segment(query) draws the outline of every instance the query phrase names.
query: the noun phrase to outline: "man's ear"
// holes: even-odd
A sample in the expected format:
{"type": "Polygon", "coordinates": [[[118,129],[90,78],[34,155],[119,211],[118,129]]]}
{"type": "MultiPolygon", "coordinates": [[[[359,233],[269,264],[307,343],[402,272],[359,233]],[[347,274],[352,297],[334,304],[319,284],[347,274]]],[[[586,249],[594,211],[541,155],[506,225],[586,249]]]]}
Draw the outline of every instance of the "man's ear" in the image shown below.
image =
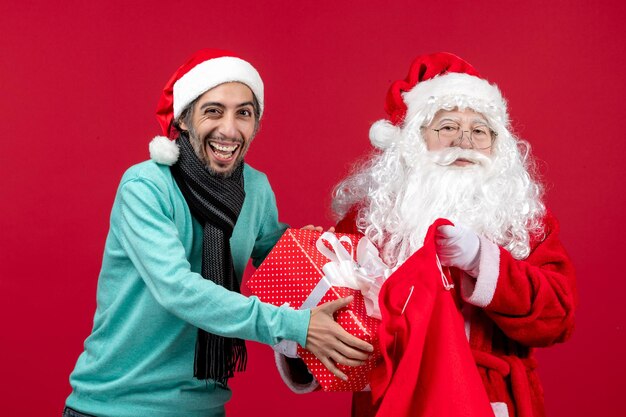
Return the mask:
{"type": "Polygon", "coordinates": [[[178,125],[182,130],[187,131],[189,130],[184,120],[179,120],[178,123],[178,125]]]}

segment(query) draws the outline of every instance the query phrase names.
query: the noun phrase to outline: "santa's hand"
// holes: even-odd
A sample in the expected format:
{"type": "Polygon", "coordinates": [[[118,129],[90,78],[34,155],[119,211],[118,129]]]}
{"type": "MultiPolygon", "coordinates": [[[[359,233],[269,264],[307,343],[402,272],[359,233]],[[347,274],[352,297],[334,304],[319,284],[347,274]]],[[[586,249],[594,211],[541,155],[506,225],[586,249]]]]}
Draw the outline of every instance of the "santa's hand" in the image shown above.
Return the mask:
{"type": "Polygon", "coordinates": [[[477,234],[467,228],[460,226],[455,226],[445,225],[437,228],[437,232],[435,237],[436,251],[442,265],[459,268],[474,277],[478,277],[480,254],[480,241],[477,234]]]}
{"type": "Polygon", "coordinates": [[[333,374],[343,380],[347,380],[347,376],[336,366],[339,364],[353,366],[361,366],[373,350],[373,346],[366,342],[350,334],[339,325],[333,318],[333,314],[338,310],[349,305],[354,298],[352,296],[326,303],[312,309],[305,348],[315,355],[333,374]]]}

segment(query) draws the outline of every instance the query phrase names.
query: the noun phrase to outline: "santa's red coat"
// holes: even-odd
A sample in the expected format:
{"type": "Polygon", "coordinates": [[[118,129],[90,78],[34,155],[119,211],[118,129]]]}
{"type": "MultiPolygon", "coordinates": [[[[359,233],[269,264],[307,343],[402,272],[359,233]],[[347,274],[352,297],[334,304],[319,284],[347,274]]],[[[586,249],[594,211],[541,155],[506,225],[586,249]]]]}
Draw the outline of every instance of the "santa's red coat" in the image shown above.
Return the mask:
{"type": "MultiPolygon", "coordinates": [[[[558,237],[559,228],[556,220],[549,212],[544,219],[545,235],[531,242],[531,254],[524,260],[514,259],[509,252],[481,237],[480,275],[475,279],[454,268],[448,271],[457,286],[457,298],[465,319],[466,330],[471,350],[493,409],[496,416],[540,417],[545,415],[543,392],[536,369],[537,365],[534,355],[534,347],[546,347],[569,338],[574,328],[574,312],[577,302],[577,295],[574,268],[558,237]]],[[[364,417],[373,416],[376,412],[369,393],[355,393],[353,400],[353,416],[364,417]]],[[[357,233],[353,212],[337,225],[337,232],[348,233],[357,233]]]]}

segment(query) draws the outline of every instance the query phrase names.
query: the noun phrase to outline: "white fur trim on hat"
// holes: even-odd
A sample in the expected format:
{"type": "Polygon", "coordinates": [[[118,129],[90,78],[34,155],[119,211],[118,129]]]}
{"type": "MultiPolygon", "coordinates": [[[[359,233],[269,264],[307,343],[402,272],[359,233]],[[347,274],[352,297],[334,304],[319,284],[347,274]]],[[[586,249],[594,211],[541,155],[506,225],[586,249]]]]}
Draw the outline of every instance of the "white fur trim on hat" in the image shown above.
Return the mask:
{"type": "Polygon", "coordinates": [[[418,83],[414,88],[403,94],[403,99],[407,105],[407,112],[405,120],[411,120],[419,114],[423,116],[432,116],[430,113],[438,107],[452,104],[459,107],[469,108],[494,118],[505,124],[507,120],[506,107],[506,102],[498,88],[485,80],[468,74],[452,72],[418,83]]]}
{"type": "Polygon", "coordinates": [[[178,80],[175,83],[173,87],[173,114],[175,119],[179,117],[182,112],[188,105],[205,92],[221,84],[229,82],[240,82],[246,85],[251,89],[259,103],[261,115],[263,111],[264,95],[264,88],[262,80],[255,68],[247,62],[239,58],[233,57],[219,57],[202,62],[194,67],[178,80]]]}
{"type": "Polygon", "coordinates": [[[381,149],[387,149],[396,141],[401,133],[400,127],[394,125],[388,120],[383,119],[375,122],[370,128],[369,135],[370,141],[374,147],[381,149]]]}
{"type": "Polygon", "coordinates": [[[175,142],[163,136],[155,136],[149,144],[149,150],[151,159],[160,164],[171,166],[176,163],[179,157],[179,147],[175,142]]]}

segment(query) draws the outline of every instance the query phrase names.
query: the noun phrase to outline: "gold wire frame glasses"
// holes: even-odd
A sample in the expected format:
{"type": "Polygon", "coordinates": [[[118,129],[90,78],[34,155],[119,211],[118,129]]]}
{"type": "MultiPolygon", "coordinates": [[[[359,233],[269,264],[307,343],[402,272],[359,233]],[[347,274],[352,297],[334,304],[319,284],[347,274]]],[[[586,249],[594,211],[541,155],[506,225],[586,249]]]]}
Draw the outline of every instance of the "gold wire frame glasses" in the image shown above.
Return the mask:
{"type": "Polygon", "coordinates": [[[460,145],[465,137],[465,133],[468,133],[467,137],[469,141],[470,145],[473,149],[483,150],[488,149],[492,146],[497,134],[493,130],[486,126],[481,126],[475,127],[471,130],[462,130],[460,126],[456,125],[445,125],[438,129],[430,129],[437,132],[439,142],[445,146],[460,146],[460,145]]]}

